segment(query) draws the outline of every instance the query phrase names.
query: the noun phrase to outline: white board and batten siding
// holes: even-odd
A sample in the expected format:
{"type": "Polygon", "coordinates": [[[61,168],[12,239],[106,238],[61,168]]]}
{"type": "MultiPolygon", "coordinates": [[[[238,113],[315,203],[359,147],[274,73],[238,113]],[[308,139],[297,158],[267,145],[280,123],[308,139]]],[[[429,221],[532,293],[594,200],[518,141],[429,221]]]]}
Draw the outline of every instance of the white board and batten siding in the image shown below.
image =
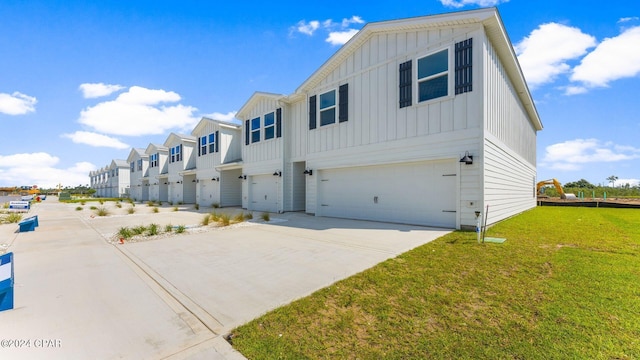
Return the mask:
{"type": "MultiPolygon", "coordinates": [[[[248,164],[279,159],[283,159],[284,154],[283,149],[283,137],[279,138],[275,136],[271,139],[265,140],[264,121],[264,115],[276,111],[276,109],[282,107],[278,101],[269,98],[265,98],[258,101],[248,112],[246,120],[249,120],[249,127],[252,119],[259,117],[261,125],[260,130],[260,140],[257,142],[251,142],[251,130],[249,136],[250,144],[242,146],[242,158],[244,164],[248,164]]],[[[244,122],[241,136],[243,144],[245,143],[246,129],[246,124],[244,122]]]]}

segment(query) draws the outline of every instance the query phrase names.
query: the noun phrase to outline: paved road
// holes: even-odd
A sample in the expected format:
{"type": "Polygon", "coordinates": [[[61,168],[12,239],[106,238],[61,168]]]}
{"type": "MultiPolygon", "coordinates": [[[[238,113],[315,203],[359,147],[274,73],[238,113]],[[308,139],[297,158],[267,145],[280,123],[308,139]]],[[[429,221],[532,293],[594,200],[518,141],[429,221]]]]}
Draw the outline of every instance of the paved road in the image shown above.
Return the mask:
{"type": "Polygon", "coordinates": [[[16,286],[15,309],[0,313],[0,339],[20,340],[22,345],[0,348],[0,358],[23,359],[39,358],[58,359],[114,358],[141,359],[243,359],[221,337],[230,330],[268,311],[445,234],[449,230],[391,224],[314,217],[298,213],[274,214],[270,223],[250,223],[235,227],[180,235],[121,245],[110,237],[119,227],[154,223],[198,224],[206,210],[135,214],[130,216],[90,217],[88,212],[76,212],[73,205],[58,203],[54,197],[33,207],[32,214],[38,214],[40,225],[35,232],[13,233],[17,226],[0,225],[0,238],[15,255],[16,286]]]}

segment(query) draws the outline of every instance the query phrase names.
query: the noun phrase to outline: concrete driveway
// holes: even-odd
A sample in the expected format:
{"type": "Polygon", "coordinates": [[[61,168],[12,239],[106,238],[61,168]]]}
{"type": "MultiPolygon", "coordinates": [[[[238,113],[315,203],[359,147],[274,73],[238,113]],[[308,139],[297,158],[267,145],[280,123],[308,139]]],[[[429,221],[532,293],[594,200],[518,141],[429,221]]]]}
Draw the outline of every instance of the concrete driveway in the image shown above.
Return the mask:
{"type": "MultiPolygon", "coordinates": [[[[361,221],[314,217],[299,213],[273,214],[270,223],[254,221],[220,229],[212,227],[193,229],[189,233],[120,245],[112,236],[120,226],[147,225],[151,223],[196,226],[210,209],[150,212],[137,205],[138,211],[132,215],[117,214],[109,217],[92,217],[90,212],[73,210],[77,206],[59,203],[52,197],[33,208],[32,213],[38,213],[40,225],[35,232],[15,233],[16,225],[0,225],[0,232],[9,251],[14,251],[16,277],[14,310],[0,312],[0,339],[19,340],[12,345],[0,348],[0,358],[99,359],[121,358],[144,359],[234,359],[243,357],[230,347],[222,337],[235,327],[278,307],[450,232],[451,230],[361,221]]],[[[219,210],[237,214],[242,209],[219,210]]]]}

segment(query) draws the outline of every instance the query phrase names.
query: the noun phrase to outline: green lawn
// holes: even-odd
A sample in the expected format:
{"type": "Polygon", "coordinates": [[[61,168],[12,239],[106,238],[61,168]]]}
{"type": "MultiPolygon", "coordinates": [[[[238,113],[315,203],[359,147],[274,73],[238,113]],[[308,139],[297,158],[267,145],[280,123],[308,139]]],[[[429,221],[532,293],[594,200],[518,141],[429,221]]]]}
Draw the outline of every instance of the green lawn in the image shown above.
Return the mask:
{"type": "Polygon", "coordinates": [[[605,209],[550,207],[539,207],[488,229],[487,236],[508,238],[504,244],[477,244],[475,233],[456,232],[404,254],[272,312],[233,331],[233,346],[250,359],[427,359],[441,358],[446,359],[640,359],[640,211],[635,209],[605,209]]]}

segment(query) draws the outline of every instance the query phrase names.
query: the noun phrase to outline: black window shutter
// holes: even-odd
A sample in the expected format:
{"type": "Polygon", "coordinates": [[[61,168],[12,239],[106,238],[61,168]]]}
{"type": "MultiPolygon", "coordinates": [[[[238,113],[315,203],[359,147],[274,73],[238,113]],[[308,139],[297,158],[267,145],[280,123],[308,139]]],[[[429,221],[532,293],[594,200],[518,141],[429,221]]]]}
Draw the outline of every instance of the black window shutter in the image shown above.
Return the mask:
{"type": "Polygon", "coordinates": [[[316,129],[316,95],[309,97],[309,130],[316,129]]]}
{"type": "Polygon", "coordinates": [[[249,145],[250,141],[250,133],[249,124],[250,126],[249,120],[246,120],[245,123],[245,145],[249,145]]]}
{"type": "Polygon", "coordinates": [[[201,139],[202,138],[198,137],[198,141],[197,145],[198,149],[198,156],[201,156],[201,139]]]}
{"type": "Polygon", "coordinates": [[[399,64],[399,108],[407,107],[412,105],[412,60],[399,64]]]}
{"type": "Polygon", "coordinates": [[[276,137],[279,138],[282,136],[282,127],[281,129],[282,123],[282,108],[277,108],[276,111],[276,137]]]}
{"type": "Polygon", "coordinates": [[[219,152],[219,144],[220,140],[219,135],[219,131],[217,130],[215,134],[215,152],[219,152]]]}
{"type": "Polygon", "coordinates": [[[472,38],[455,44],[455,95],[472,91],[472,38]]]}
{"type": "Polygon", "coordinates": [[[344,84],[339,87],[339,122],[344,122],[348,121],[348,84],[344,84]]]}

